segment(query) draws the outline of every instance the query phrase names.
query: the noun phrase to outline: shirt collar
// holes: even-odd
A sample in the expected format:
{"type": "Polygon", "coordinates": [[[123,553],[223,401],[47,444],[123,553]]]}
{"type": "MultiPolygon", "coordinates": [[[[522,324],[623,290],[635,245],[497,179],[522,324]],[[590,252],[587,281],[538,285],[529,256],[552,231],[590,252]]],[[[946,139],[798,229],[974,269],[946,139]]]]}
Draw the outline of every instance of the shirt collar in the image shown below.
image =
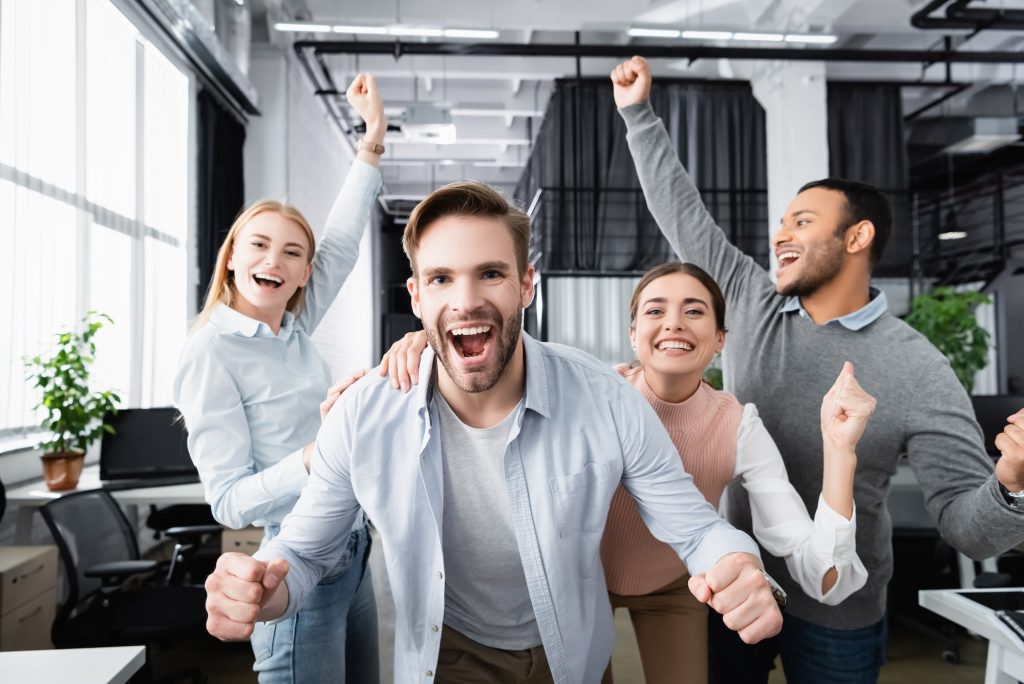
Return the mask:
{"type": "MultiPolygon", "coordinates": [[[[874,287],[869,287],[869,302],[857,310],[846,315],[829,320],[824,324],[838,323],[849,330],[858,331],[872,323],[884,314],[888,309],[887,299],[885,293],[874,287]]],[[[779,313],[798,312],[800,316],[809,319],[811,318],[797,296],[789,296],[785,301],[779,313]]]]}
{"type": "MultiPolygon", "coordinates": [[[[219,326],[224,331],[245,337],[268,336],[274,336],[273,330],[265,323],[249,317],[222,303],[214,309],[211,315],[211,320],[219,326]]],[[[285,311],[278,337],[286,338],[290,334],[294,323],[294,316],[293,312],[285,311]]]]}
{"type": "MultiPolygon", "coordinates": [[[[526,388],[523,408],[534,411],[546,417],[550,417],[550,399],[546,372],[543,359],[545,351],[542,344],[523,331],[521,337],[523,341],[526,372],[526,388]]],[[[434,391],[433,373],[436,356],[432,348],[428,346],[422,355],[419,370],[419,376],[417,404],[418,410],[423,411],[428,409],[434,391]]]]}

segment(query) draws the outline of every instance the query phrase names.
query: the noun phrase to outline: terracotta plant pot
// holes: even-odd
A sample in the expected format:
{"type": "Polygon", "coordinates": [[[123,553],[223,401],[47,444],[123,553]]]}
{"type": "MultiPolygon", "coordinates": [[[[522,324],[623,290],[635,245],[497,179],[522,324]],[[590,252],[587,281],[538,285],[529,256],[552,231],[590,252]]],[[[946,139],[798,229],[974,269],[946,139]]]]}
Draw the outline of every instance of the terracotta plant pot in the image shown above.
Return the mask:
{"type": "Polygon", "coordinates": [[[40,457],[43,464],[44,478],[49,491],[64,491],[76,488],[81,474],[84,462],[84,452],[60,452],[44,454],[40,457]]]}

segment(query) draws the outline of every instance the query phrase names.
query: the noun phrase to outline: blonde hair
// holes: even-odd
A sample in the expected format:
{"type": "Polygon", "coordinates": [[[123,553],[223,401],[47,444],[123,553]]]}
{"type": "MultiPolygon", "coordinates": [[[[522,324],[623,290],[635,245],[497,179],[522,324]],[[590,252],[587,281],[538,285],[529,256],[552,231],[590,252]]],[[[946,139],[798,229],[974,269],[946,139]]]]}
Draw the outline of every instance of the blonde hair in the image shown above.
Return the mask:
{"type": "Polygon", "coordinates": [[[475,181],[465,181],[448,184],[436,190],[421,201],[413,210],[405,227],[402,243],[414,274],[418,272],[415,257],[423,231],[436,221],[449,215],[466,216],[482,216],[500,219],[504,222],[512,237],[520,277],[525,273],[529,264],[530,220],[527,214],[509,201],[499,192],[486,184],[475,181]]]}
{"type": "MultiPolygon", "coordinates": [[[[232,305],[237,294],[233,273],[227,266],[232,254],[235,241],[239,233],[251,219],[260,214],[269,211],[274,212],[298,225],[304,232],[309,243],[309,249],[307,253],[307,263],[311,263],[314,255],[315,247],[315,236],[308,221],[296,207],[280,201],[271,199],[262,199],[256,201],[244,209],[235,220],[218,252],[215,266],[203,307],[193,323],[192,329],[196,329],[207,322],[212,312],[218,304],[232,305]]],[[[304,305],[304,287],[300,286],[288,301],[286,309],[294,313],[300,312],[304,305]]]]}

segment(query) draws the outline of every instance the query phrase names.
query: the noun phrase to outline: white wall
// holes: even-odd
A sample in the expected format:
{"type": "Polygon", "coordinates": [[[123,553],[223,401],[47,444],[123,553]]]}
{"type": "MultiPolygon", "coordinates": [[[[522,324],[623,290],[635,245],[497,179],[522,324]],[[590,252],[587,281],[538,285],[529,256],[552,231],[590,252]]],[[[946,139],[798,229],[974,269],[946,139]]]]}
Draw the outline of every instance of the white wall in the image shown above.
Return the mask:
{"type": "MultiPolygon", "coordinates": [[[[281,198],[297,206],[307,217],[319,237],[336,195],[351,164],[351,156],[338,132],[315,97],[300,66],[292,54],[267,46],[253,51],[249,78],[259,93],[262,116],[253,118],[248,126],[245,153],[246,202],[263,197],[281,198]]],[[[377,362],[372,357],[373,294],[369,235],[361,243],[359,260],[334,304],[313,336],[314,343],[331,368],[336,378],[377,362]]]]}

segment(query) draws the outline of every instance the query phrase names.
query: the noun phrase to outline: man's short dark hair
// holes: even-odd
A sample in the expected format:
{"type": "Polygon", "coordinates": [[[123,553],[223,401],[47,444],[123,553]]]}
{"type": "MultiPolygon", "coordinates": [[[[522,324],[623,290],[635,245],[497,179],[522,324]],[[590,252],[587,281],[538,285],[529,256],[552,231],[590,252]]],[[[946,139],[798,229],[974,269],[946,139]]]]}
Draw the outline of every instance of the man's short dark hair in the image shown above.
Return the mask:
{"type": "Polygon", "coordinates": [[[821,188],[841,192],[845,199],[845,207],[841,223],[836,229],[837,238],[844,236],[847,228],[861,221],[870,221],[875,227],[875,236],[871,245],[870,262],[872,269],[879,263],[890,236],[892,227],[892,209],[888,198],[877,188],[861,182],[837,178],[827,178],[810,182],[801,187],[798,194],[813,188],[821,188]]]}

